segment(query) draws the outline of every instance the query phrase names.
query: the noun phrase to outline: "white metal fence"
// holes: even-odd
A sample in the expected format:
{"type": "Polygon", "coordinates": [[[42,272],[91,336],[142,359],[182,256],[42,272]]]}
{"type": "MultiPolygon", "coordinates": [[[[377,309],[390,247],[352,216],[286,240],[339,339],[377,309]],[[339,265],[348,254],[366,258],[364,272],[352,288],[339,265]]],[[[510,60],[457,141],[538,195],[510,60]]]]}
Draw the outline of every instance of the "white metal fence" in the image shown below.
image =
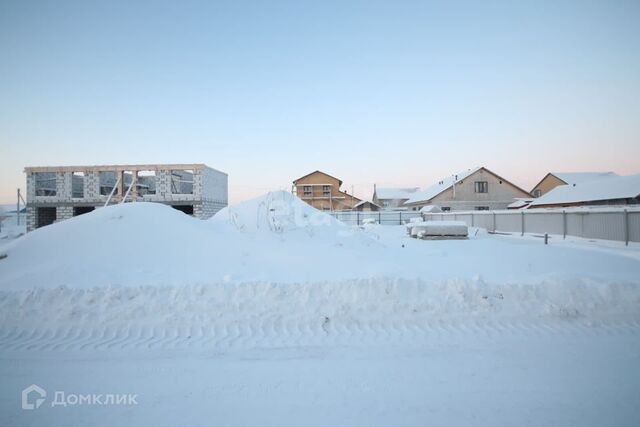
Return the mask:
{"type": "Polygon", "coordinates": [[[382,225],[401,225],[407,222],[412,218],[420,218],[421,216],[419,212],[415,211],[388,211],[368,212],[346,211],[338,211],[331,213],[335,218],[344,222],[350,225],[361,225],[365,219],[372,219],[382,225]]]}
{"type": "MultiPolygon", "coordinates": [[[[630,242],[640,242],[640,208],[624,208],[581,209],[536,209],[505,211],[486,211],[435,213],[424,214],[425,220],[454,220],[466,222],[468,226],[484,228],[490,231],[517,233],[531,233],[557,235],[630,242]]],[[[371,218],[382,225],[400,225],[406,223],[412,218],[420,217],[420,213],[411,211],[381,211],[379,212],[334,212],[333,216],[347,224],[358,225],[362,224],[364,219],[371,218]]]]}

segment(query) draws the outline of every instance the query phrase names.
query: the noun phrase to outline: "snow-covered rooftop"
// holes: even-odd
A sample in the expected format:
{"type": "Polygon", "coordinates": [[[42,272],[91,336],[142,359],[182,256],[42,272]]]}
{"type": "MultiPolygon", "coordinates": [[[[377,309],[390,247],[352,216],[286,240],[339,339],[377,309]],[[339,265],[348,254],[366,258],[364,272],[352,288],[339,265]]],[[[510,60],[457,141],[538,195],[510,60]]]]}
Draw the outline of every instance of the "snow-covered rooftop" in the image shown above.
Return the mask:
{"type": "Polygon", "coordinates": [[[475,167],[443,179],[437,183],[423,190],[415,192],[406,203],[413,203],[426,201],[430,200],[453,185],[465,179],[469,176],[478,171],[482,167],[475,167]]]}
{"type": "Polygon", "coordinates": [[[411,187],[407,188],[376,188],[376,195],[378,199],[387,199],[396,200],[409,199],[420,187],[411,187]]]}
{"type": "Polygon", "coordinates": [[[508,205],[509,210],[510,209],[517,209],[525,207],[529,205],[533,199],[529,198],[530,199],[524,198],[516,198],[515,201],[508,205]]]}
{"type": "Polygon", "coordinates": [[[373,202],[369,200],[361,200],[360,202],[355,205],[354,204],[354,208],[358,207],[367,203],[368,203],[374,206],[380,207],[380,206],[373,202]]]}
{"type": "Polygon", "coordinates": [[[421,213],[431,213],[442,212],[442,210],[439,206],[435,205],[425,205],[427,206],[423,206],[420,210],[421,213]]]}
{"type": "Polygon", "coordinates": [[[628,176],[616,176],[603,178],[598,180],[559,186],[542,196],[534,200],[530,206],[552,205],[595,201],[634,198],[640,196],[640,174],[628,176]]]}
{"type": "Polygon", "coordinates": [[[568,184],[574,184],[591,181],[597,180],[605,178],[617,177],[618,175],[612,172],[552,172],[551,174],[555,176],[568,184]]]}

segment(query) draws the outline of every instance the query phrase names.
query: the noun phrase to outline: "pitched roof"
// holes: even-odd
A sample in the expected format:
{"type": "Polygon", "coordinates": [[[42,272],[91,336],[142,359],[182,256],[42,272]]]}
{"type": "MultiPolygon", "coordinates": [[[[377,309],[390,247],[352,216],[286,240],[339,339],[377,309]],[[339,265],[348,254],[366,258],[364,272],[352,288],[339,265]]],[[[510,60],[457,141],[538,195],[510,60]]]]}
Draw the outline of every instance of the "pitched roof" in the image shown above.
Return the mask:
{"type": "Polygon", "coordinates": [[[469,176],[481,169],[481,167],[477,167],[459,173],[443,179],[437,183],[423,190],[418,191],[413,194],[406,203],[408,204],[421,202],[430,200],[447,189],[453,186],[454,183],[457,183],[465,179],[469,176]]]}
{"type": "Polygon", "coordinates": [[[319,170],[316,170],[301,177],[293,181],[294,184],[298,181],[311,175],[316,173],[320,173],[334,179],[338,180],[340,186],[341,184],[342,186],[343,181],[333,176],[319,170]]]}
{"type": "Polygon", "coordinates": [[[416,192],[405,204],[418,203],[428,201],[460,182],[479,171],[483,170],[491,174],[501,180],[507,183],[526,194],[530,193],[507,180],[485,167],[475,167],[477,168],[470,169],[448,177],[429,187],[424,190],[416,192]]]}
{"type": "Polygon", "coordinates": [[[608,200],[634,198],[640,196],[640,174],[635,175],[607,177],[598,180],[559,186],[533,201],[530,206],[553,205],[608,200]]]}
{"type": "Polygon", "coordinates": [[[375,193],[378,199],[389,199],[393,200],[408,199],[420,188],[418,187],[411,187],[409,188],[376,188],[375,193]]]}
{"type": "Polygon", "coordinates": [[[435,205],[424,205],[420,210],[421,213],[437,213],[442,212],[442,210],[439,206],[435,205]]]}
{"type": "Polygon", "coordinates": [[[585,182],[592,181],[605,178],[615,177],[619,175],[612,172],[552,172],[551,174],[555,176],[563,181],[568,184],[575,184],[585,182]]]}
{"type": "Polygon", "coordinates": [[[582,182],[586,182],[598,179],[619,176],[612,172],[549,172],[533,187],[532,191],[538,187],[548,176],[552,175],[559,179],[567,184],[574,184],[582,182]]]}
{"type": "Polygon", "coordinates": [[[507,206],[508,209],[518,209],[526,207],[532,202],[533,198],[515,198],[514,201],[507,206]]]}
{"type": "Polygon", "coordinates": [[[367,200],[361,200],[361,201],[353,206],[354,208],[365,204],[368,203],[379,208],[381,207],[377,204],[371,201],[367,200]]]}

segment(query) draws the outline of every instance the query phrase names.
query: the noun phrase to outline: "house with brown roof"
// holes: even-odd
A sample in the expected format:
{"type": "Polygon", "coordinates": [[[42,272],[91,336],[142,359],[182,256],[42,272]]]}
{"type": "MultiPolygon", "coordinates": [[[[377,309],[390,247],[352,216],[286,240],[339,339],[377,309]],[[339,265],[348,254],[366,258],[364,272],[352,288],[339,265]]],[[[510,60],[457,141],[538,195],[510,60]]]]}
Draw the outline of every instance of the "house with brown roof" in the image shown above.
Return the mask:
{"type": "Polygon", "coordinates": [[[293,181],[293,193],[298,197],[316,209],[328,211],[349,210],[353,209],[362,200],[344,191],[340,190],[343,182],[339,179],[321,171],[317,170],[293,181]]]}

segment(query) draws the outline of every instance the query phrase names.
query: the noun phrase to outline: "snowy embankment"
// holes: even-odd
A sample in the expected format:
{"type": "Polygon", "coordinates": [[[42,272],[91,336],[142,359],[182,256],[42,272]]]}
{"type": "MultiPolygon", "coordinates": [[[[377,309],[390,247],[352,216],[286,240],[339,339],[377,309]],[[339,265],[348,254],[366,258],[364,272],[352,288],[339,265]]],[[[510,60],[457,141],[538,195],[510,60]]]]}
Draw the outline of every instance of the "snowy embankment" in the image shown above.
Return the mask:
{"type": "Polygon", "coordinates": [[[19,290],[56,287],[87,288],[110,286],[178,286],[202,284],[263,282],[288,283],[333,282],[374,278],[397,278],[439,281],[454,279],[472,282],[531,284],[555,281],[591,279],[600,283],[639,283],[640,257],[620,256],[633,252],[631,248],[605,252],[592,249],[589,244],[578,247],[567,247],[563,245],[544,245],[542,241],[490,236],[481,230],[471,229],[469,240],[423,242],[408,238],[403,226],[377,226],[362,230],[350,227],[310,207],[289,193],[278,192],[222,210],[208,221],[198,220],[162,205],[150,203],[136,203],[112,206],[34,231],[1,248],[0,252],[8,256],[0,262],[0,290],[19,290]]]}
{"type": "Polygon", "coordinates": [[[585,249],[545,246],[540,242],[491,236],[474,229],[469,241],[417,241],[406,236],[403,227],[367,227],[366,231],[350,228],[286,193],[279,192],[226,209],[208,221],[199,221],[161,205],[140,203],[110,207],[32,232],[4,249],[8,257],[0,261],[0,349],[129,348],[166,348],[188,346],[272,346],[319,342],[334,343],[396,339],[430,333],[444,323],[468,330],[494,324],[500,330],[523,324],[548,324],[563,322],[586,327],[618,323],[633,326],[640,320],[640,263],[637,259],[585,249]]]}
{"type": "Polygon", "coordinates": [[[368,344],[423,339],[436,333],[461,333],[486,329],[494,332],[518,329],[570,327],[568,330],[606,326],[638,328],[640,324],[638,291],[636,285],[600,284],[587,281],[528,285],[507,284],[491,285],[478,281],[425,282],[418,280],[358,280],[342,282],[325,282],[309,284],[283,284],[263,283],[200,285],[177,287],[110,287],[86,289],[54,288],[0,293],[0,350],[43,350],[213,348],[262,348],[319,344],[368,344]]]}

